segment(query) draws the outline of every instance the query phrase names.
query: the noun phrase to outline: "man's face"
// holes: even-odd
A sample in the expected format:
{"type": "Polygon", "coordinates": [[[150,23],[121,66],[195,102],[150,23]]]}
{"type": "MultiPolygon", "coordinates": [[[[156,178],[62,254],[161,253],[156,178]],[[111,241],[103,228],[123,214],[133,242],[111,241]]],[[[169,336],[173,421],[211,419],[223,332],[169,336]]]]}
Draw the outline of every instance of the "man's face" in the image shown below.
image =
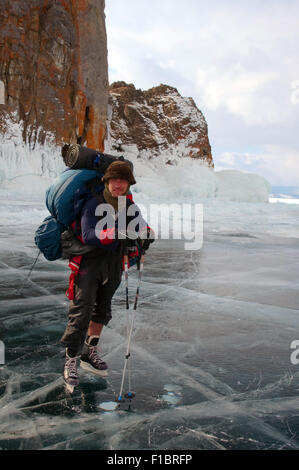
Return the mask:
{"type": "Polygon", "coordinates": [[[125,195],[127,191],[129,184],[127,180],[122,179],[110,178],[108,184],[108,188],[113,197],[116,197],[125,195]]]}

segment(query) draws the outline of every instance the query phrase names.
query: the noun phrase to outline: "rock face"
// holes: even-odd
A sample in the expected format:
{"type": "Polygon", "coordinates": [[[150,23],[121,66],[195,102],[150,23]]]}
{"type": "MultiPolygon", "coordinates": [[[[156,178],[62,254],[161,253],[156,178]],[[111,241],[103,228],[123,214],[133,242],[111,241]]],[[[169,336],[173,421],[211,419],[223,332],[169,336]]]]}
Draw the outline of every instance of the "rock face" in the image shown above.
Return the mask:
{"type": "Polygon", "coordinates": [[[48,133],[52,133],[57,144],[64,142],[80,143],[99,150],[103,150],[103,142],[106,129],[108,90],[107,46],[104,9],[105,5],[104,0],[0,0],[0,79],[5,85],[5,105],[0,105],[0,127],[5,131],[5,114],[14,114],[16,120],[22,121],[23,127],[23,140],[34,146],[37,141],[43,143],[48,133]]]}
{"type": "Polygon", "coordinates": [[[109,116],[107,128],[107,141],[111,150],[122,151],[122,146],[136,144],[140,154],[146,154],[149,158],[165,154],[171,155],[168,163],[172,163],[171,156],[188,157],[204,160],[209,166],[213,166],[212,154],[208,136],[208,130],[206,120],[192,98],[183,98],[175,88],[163,84],[145,91],[137,90],[134,85],[123,82],[114,82],[109,89],[109,116]]]}

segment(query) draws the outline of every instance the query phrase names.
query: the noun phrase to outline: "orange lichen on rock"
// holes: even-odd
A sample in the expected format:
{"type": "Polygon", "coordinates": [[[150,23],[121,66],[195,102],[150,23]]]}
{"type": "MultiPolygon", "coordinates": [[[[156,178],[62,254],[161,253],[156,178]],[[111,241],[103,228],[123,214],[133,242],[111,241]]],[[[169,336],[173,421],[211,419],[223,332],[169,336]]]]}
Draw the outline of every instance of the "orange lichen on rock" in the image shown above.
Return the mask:
{"type": "Polygon", "coordinates": [[[48,0],[36,0],[32,2],[1,0],[0,7],[0,79],[5,84],[6,105],[0,109],[0,113],[5,114],[16,113],[24,128],[23,139],[32,145],[37,141],[43,142],[50,133],[58,144],[69,142],[85,144],[96,143],[98,149],[103,148],[103,128],[105,130],[108,95],[107,43],[105,25],[104,0],[62,0],[55,2],[48,0]],[[92,106],[94,111],[90,112],[92,106]]]}

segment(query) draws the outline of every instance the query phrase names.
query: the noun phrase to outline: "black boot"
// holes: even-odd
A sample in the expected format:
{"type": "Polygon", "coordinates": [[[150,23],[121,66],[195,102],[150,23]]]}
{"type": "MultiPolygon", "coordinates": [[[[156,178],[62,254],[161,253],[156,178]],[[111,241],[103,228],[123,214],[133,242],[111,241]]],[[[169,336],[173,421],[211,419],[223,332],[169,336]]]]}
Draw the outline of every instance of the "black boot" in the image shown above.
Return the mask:
{"type": "Polygon", "coordinates": [[[100,376],[104,377],[108,375],[107,371],[108,367],[106,363],[100,358],[98,349],[97,345],[98,343],[99,337],[95,336],[89,336],[84,344],[81,355],[80,367],[87,371],[100,376]]]}

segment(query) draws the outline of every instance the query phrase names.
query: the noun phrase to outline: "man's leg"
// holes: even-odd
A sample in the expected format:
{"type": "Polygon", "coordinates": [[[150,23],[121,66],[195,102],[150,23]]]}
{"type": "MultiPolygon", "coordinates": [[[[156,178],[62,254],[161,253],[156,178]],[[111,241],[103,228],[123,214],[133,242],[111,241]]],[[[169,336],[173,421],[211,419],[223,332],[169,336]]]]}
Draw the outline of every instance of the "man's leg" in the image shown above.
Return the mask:
{"type": "Polygon", "coordinates": [[[83,346],[96,297],[98,282],[96,270],[96,264],[91,259],[86,262],[83,258],[79,272],[75,279],[74,288],[74,300],[70,301],[69,312],[69,319],[64,334],[61,339],[61,343],[66,346],[66,357],[64,369],[64,378],[67,384],[72,385],[78,385],[77,362],[83,346]]]}
{"type": "Polygon", "coordinates": [[[60,342],[70,350],[79,354],[82,348],[87,332],[94,305],[96,300],[98,286],[97,271],[97,264],[94,259],[83,260],[83,258],[79,272],[75,279],[74,292],[74,300],[70,301],[68,317],[68,323],[64,333],[60,342]]]}
{"type": "Polygon", "coordinates": [[[81,361],[81,367],[97,375],[103,376],[107,375],[108,366],[100,357],[98,347],[97,349],[98,342],[104,326],[108,324],[112,317],[111,312],[111,304],[112,298],[121,281],[121,277],[113,280],[109,280],[106,284],[98,286],[95,306],[89,324],[87,338],[82,350],[81,361]]]}
{"type": "Polygon", "coordinates": [[[104,324],[93,322],[95,321],[90,320],[87,333],[88,337],[94,336],[99,337],[100,337],[101,334],[104,326],[104,324]]]}

